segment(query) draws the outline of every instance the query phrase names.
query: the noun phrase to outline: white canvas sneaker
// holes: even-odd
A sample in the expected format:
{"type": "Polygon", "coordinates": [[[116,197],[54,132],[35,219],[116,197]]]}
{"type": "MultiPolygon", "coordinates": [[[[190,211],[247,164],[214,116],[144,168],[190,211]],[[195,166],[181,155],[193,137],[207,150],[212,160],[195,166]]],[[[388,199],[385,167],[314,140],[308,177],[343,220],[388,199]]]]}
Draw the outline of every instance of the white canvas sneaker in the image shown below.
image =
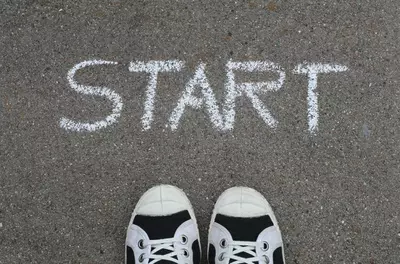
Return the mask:
{"type": "Polygon", "coordinates": [[[208,245],[208,260],[210,264],[240,264],[244,263],[251,264],[257,263],[270,264],[285,264],[283,245],[281,234],[277,221],[270,205],[263,195],[253,189],[244,187],[235,187],[227,190],[219,197],[214,208],[209,232],[208,245]]]}
{"type": "Polygon", "coordinates": [[[173,186],[167,185],[161,185],[152,188],[142,195],[134,210],[128,227],[125,248],[125,264],[169,264],[173,263],[184,264],[199,264],[201,256],[198,228],[193,210],[189,200],[183,191],[173,186]]]}

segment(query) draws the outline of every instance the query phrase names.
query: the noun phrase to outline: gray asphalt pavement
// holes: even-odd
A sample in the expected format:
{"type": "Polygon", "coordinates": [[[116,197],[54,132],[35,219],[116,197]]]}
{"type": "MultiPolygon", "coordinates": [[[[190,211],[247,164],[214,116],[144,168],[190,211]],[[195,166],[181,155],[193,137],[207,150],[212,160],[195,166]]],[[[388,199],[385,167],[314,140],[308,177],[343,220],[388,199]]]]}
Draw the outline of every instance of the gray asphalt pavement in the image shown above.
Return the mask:
{"type": "MultiPolygon", "coordinates": [[[[265,195],[274,209],[283,233],[287,263],[337,263],[400,264],[400,56],[400,4],[397,0],[361,1],[327,0],[163,1],[121,0],[99,1],[45,0],[2,1],[0,5],[0,263],[123,263],[125,232],[134,204],[145,190],[158,183],[174,184],[185,190],[195,209],[202,234],[203,263],[206,263],[206,235],[213,204],[222,191],[231,186],[244,185],[255,188],[265,195]],[[219,107],[223,106],[226,94],[227,64],[229,60],[241,62],[252,61],[271,61],[285,70],[286,78],[281,89],[260,94],[259,98],[278,123],[275,129],[267,125],[246,96],[237,97],[234,127],[232,131],[220,131],[214,127],[204,106],[197,109],[187,107],[175,132],[166,126],[188,82],[201,62],[206,64],[205,72],[219,107]],[[79,84],[107,87],[122,97],[123,108],[114,123],[92,132],[74,132],[60,127],[60,118],[68,118],[77,122],[92,122],[104,119],[116,107],[106,97],[80,94],[70,86],[66,75],[78,63],[93,59],[112,61],[119,64],[88,67],[77,72],[75,78],[79,84]],[[143,130],[142,120],[149,74],[129,71],[130,61],[181,60],[185,66],[178,72],[159,73],[151,129],[143,130]],[[346,72],[319,75],[317,85],[319,113],[318,131],[313,135],[308,131],[307,108],[308,76],[293,73],[294,68],[305,61],[310,63],[339,64],[349,68],[346,72]]],[[[236,82],[276,81],[276,73],[253,73],[237,72],[236,82]]]]}

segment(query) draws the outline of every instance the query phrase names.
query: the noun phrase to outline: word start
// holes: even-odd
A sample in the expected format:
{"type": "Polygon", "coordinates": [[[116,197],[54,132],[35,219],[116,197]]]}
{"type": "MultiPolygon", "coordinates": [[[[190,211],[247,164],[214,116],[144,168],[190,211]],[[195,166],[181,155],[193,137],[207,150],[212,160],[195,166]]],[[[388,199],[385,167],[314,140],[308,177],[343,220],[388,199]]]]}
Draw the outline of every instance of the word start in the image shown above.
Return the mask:
{"type": "MultiPolygon", "coordinates": [[[[195,109],[205,108],[209,118],[214,128],[220,131],[228,131],[234,129],[235,113],[235,102],[238,97],[247,97],[258,114],[268,127],[277,128],[278,121],[271,114],[264,103],[259,99],[259,95],[272,91],[276,91],[282,88],[286,75],[284,69],[275,63],[268,61],[254,61],[238,62],[229,60],[226,65],[225,99],[221,108],[217,102],[212,88],[206,76],[206,64],[201,63],[197,66],[194,74],[186,84],[184,90],[170,116],[167,125],[173,131],[178,128],[185,111],[189,107],[195,109]],[[239,83],[235,81],[235,75],[237,71],[248,72],[272,72],[277,74],[278,78],[272,81],[252,82],[243,82],[239,83]],[[194,96],[196,89],[200,89],[199,97],[194,96]]],[[[99,60],[92,60],[79,63],[69,70],[67,78],[72,89],[79,93],[86,95],[98,96],[106,98],[112,103],[112,112],[102,120],[91,122],[80,122],[64,117],[60,119],[60,127],[68,131],[85,132],[94,132],[118,122],[123,106],[122,97],[116,92],[106,87],[100,87],[78,84],[75,80],[75,75],[79,69],[101,65],[117,65],[118,62],[99,60]]],[[[152,124],[157,85],[158,73],[179,72],[185,65],[184,61],[176,60],[155,61],[144,61],[130,62],[129,72],[140,72],[148,75],[144,106],[144,113],[141,119],[143,130],[149,130],[152,124]]],[[[319,74],[344,72],[348,70],[347,66],[335,64],[303,63],[296,66],[292,73],[308,76],[308,94],[307,98],[308,112],[308,129],[311,134],[315,134],[318,130],[318,103],[317,82],[319,74]]]]}

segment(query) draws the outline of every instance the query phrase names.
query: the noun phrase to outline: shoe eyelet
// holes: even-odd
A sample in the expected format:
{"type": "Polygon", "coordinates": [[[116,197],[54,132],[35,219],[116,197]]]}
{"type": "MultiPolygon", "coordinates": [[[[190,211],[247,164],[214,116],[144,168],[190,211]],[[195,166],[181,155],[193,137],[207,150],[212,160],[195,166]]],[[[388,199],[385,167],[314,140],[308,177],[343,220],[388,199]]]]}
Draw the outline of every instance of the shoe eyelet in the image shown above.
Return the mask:
{"type": "Polygon", "coordinates": [[[181,238],[181,244],[185,245],[185,243],[186,245],[188,241],[188,237],[186,235],[182,235],[181,238]]]}
{"type": "Polygon", "coordinates": [[[141,238],[138,242],[138,245],[139,249],[144,249],[145,248],[143,242],[144,244],[144,240],[142,239],[141,238]]]}
{"type": "Polygon", "coordinates": [[[189,258],[190,254],[189,254],[188,250],[184,249],[183,250],[183,255],[187,258],[189,258]]]}
{"type": "Polygon", "coordinates": [[[227,245],[226,240],[227,239],[221,239],[220,243],[220,247],[222,248],[226,248],[227,245]]]}
{"type": "Polygon", "coordinates": [[[267,251],[269,248],[269,244],[265,241],[264,240],[263,245],[261,248],[263,251],[267,251]]]}
{"type": "Polygon", "coordinates": [[[224,259],[224,253],[221,253],[218,258],[219,261],[223,261],[224,259]]]}
{"type": "Polygon", "coordinates": [[[267,264],[271,263],[270,262],[269,258],[267,257],[269,256],[264,255],[264,256],[266,263],[267,264]]]}
{"type": "Polygon", "coordinates": [[[141,264],[144,260],[144,255],[146,254],[142,253],[139,257],[139,261],[141,264]]]}

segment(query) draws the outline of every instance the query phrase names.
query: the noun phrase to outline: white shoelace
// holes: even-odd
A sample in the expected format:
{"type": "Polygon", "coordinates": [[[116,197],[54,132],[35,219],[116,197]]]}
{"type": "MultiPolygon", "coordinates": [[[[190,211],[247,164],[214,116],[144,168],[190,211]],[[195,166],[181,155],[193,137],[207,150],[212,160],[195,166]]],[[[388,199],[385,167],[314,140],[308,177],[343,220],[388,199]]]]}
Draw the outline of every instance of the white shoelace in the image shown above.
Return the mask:
{"type": "Polygon", "coordinates": [[[178,251],[174,248],[174,243],[177,242],[181,242],[175,238],[170,238],[168,239],[150,240],[144,245],[142,246],[146,247],[150,246],[151,248],[150,255],[145,254],[141,257],[144,259],[148,259],[152,260],[148,264],[153,264],[158,262],[162,260],[169,261],[179,264],[177,257],[177,256],[182,253],[178,251]],[[170,253],[164,254],[156,254],[156,253],[162,250],[166,250],[171,252],[170,253]]]}
{"type": "Polygon", "coordinates": [[[233,241],[233,242],[229,244],[233,247],[231,254],[229,254],[223,255],[223,258],[230,258],[228,259],[233,260],[235,261],[228,263],[231,264],[250,264],[266,262],[268,263],[270,261],[267,259],[263,257],[265,256],[257,256],[256,251],[256,247],[259,246],[263,246],[259,244],[261,243],[253,242],[237,241],[233,241]],[[239,256],[240,253],[244,253],[249,255],[251,257],[245,257],[239,256]]]}

